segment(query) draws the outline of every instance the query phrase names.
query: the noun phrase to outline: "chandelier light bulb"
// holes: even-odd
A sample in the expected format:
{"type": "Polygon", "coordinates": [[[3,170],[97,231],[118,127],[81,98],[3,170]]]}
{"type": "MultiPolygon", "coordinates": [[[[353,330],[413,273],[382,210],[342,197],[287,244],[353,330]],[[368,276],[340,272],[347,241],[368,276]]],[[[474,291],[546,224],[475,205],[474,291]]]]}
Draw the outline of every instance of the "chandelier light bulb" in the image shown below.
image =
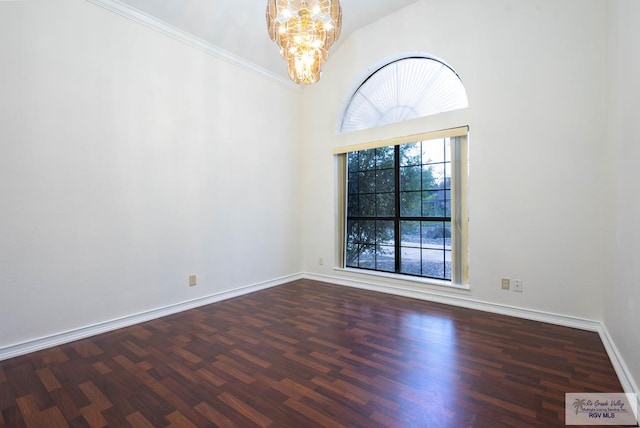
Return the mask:
{"type": "Polygon", "coordinates": [[[333,43],[339,38],[342,24],[342,12],[339,0],[268,0],[266,14],[267,27],[270,38],[279,46],[281,55],[287,63],[289,76],[295,83],[309,84],[317,82],[320,78],[321,68],[333,43]]]}

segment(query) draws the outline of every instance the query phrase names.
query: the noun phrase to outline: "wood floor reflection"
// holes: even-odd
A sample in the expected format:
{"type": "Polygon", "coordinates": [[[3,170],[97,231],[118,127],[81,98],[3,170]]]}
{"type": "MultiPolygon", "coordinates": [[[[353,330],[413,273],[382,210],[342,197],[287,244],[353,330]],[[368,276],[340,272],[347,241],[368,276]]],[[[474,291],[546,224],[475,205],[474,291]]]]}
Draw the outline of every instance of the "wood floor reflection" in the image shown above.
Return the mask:
{"type": "Polygon", "coordinates": [[[503,427],[564,426],[564,394],[568,392],[623,392],[597,333],[306,280],[295,282],[61,346],[0,362],[0,427],[252,427],[503,427]]]}

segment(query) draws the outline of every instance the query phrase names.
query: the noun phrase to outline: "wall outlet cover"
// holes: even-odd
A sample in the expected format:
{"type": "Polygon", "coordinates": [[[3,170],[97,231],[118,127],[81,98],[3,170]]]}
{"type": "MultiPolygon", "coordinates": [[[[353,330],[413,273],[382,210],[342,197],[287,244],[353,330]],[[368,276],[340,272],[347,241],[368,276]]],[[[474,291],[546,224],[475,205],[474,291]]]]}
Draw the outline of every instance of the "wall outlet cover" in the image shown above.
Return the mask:
{"type": "Polygon", "coordinates": [[[523,290],[523,281],[521,280],[517,279],[513,281],[513,291],[516,292],[522,292],[523,290]]]}

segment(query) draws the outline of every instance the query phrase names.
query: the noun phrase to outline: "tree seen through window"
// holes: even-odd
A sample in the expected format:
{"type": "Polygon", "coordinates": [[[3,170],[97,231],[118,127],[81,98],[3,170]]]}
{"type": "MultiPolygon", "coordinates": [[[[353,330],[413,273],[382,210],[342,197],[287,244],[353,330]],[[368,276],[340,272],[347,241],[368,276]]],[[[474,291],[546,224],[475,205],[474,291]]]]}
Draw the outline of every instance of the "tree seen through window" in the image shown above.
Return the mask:
{"type": "Polygon", "coordinates": [[[345,243],[346,266],[449,280],[451,279],[451,169],[450,138],[445,138],[351,152],[347,156],[347,215],[345,243]]]}

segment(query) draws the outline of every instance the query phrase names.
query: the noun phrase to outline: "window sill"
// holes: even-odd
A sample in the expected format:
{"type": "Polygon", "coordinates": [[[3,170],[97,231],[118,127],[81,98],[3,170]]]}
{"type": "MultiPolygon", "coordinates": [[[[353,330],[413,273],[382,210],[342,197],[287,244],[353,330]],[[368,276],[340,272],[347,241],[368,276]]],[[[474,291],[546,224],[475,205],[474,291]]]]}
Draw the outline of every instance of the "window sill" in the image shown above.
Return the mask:
{"type": "Polygon", "coordinates": [[[467,284],[456,284],[449,281],[430,278],[424,278],[407,275],[383,272],[349,268],[343,268],[335,267],[333,270],[347,273],[373,277],[390,279],[405,282],[411,282],[423,285],[442,287],[448,289],[464,291],[470,291],[471,287],[467,284]]]}

